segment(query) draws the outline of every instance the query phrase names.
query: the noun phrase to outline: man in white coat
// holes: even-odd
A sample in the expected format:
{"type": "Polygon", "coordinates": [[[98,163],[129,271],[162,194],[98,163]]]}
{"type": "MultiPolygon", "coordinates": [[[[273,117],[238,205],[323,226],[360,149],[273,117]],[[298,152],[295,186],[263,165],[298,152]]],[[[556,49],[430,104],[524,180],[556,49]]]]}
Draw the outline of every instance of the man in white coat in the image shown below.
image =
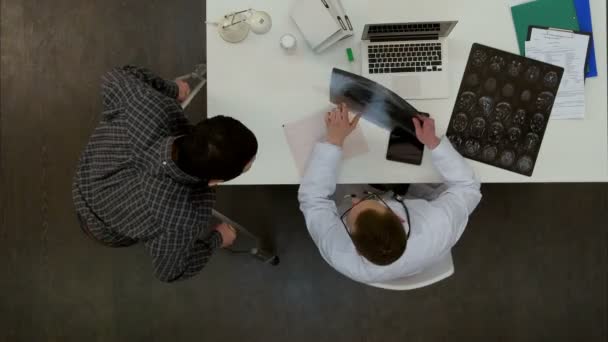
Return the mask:
{"type": "Polygon", "coordinates": [[[413,275],[432,265],[446,255],[456,243],[464,231],[469,217],[481,199],[480,186],[471,167],[453,147],[446,137],[439,139],[435,133],[434,119],[421,116],[413,119],[417,137],[430,151],[433,164],[444,180],[444,184],[437,187],[426,185],[412,185],[404,199],[392,193],[366,193],[362,196],[348,196],[347,202],[339,198],[331,199],[335,191],[342,155],[342,146],[344,141],[357,125],[359,116],[350,121],[347,106],[343,105],[327,114],[326,121],[328,131],[326,140],[315,146],[298,194],[300,205],[310,234],[324,259],[339,272],[352,279],[364,283],[377,283],[413,275]]]}

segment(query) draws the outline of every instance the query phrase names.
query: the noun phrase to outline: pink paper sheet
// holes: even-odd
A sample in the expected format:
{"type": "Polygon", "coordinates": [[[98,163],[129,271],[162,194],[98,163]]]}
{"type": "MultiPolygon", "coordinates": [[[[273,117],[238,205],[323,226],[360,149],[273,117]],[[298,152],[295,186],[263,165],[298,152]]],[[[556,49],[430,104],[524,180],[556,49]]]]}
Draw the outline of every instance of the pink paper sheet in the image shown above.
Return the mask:
{"type": "MultiPolygon", "coordinates": [[[[324,140],[326,135],[326,126],[324,120],[325,115],[327,111],[323,111],[300,120],[283,125],[285,135],[297,168],[301,177],[303,175],[314,147],[316,143],[324,140]]],[[[343,159],[346,160],[369,152],[369,147],[360,127],[357,127],[345,141],[343,148],[343,159]]]]}

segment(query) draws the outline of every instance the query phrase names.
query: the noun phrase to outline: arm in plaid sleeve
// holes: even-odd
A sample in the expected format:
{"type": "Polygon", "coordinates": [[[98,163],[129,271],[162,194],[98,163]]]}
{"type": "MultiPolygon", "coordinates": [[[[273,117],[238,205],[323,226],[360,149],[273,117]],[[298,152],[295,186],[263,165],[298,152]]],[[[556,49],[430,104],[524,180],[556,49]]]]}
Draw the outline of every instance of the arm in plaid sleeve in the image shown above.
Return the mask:
{"type": "MultiPolygon", "coordinates": [[[[158,98],[165,99],[176,99],[179,92],[178,86],[173,82],[164,80],[154,75],[145,69],[127,66],[121,69],[117,68],[110,71],[103,76],[102,81],[102,94],[103,114],[105,118],[110,120],[123,113],[125,103],[139,98],[143,92],[141,90],[142,87],[150,87],[158,92],[158,98]]],[[[162,102],[160,99],[156,102],[162,102]]]]}
{"type": "Polygon", "coordinates": [[[144,150],[156,143],[158,140],[170,135],[181,135],[186,133],[191,127],[191,125],[185,116],[181,107],[174,101],[168,100],[162,96],[152,96],[135,92],[131,99],[126,102],[124,106],[124,110],[126,114],[126,127],[128,137],[134,151],[139,151],[144,150]]]}
{"type": "Polygon", "coordinates": [[[125,119],[127,134],[132,147],[138,152],[151,146],[160,139],[169,135],[182,135],[191,129],[191,125],[185,117],[183,110],[178,102],[168,96],[177,96],[178,89],[175,83],[162,80],[143,68],[125,67],[121,69],[115,69],[107,73],[103,78],[102,91],[104,111],[104,118],[110,121],[117,117],[121,117],[125,119]]]}
{"type": "Polygon", "coordinates": [[[183,236],[177,236],[178,232],[167,232],[156,239],[146,242],[145,247],[151,255],[153,259],[154,272],[157,278],[164,282],[172,282],[187,279],[197,274],[202,270],[216,250],[222,245],[222,238],[220,232],[214,231],[209,237],[203,240],[196,240],[188,246],[188,241],[183,241],[183,236]]]}
{"type": "Polygon", "coordinates": [[[143,82],[149,85],[156,90],[168,97],[175,99],[177,98],[179,93],[179,89],[176,83],[172,81],[168,81],[161,78],[157,76],[147,69],[133,66],[126,66],[121,69],[128,74],[133,76],[143,82]]]}

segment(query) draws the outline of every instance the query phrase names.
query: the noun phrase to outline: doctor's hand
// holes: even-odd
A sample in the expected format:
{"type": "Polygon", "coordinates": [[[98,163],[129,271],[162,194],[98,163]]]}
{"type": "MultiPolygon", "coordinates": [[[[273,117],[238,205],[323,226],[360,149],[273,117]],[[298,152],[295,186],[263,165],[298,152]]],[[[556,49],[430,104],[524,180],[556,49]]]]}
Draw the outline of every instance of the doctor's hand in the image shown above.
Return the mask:
{"type": "Polygon", "coordinates": [[[432,150],[436,148],[440,144],[440,139],[436,136],[435,127],[435,121],[431,118],[420,115],[412,119],[415,127],[416,138],[417,137],[419,141],[432,150]]]}
{"type": "Polygon", "coordinates": [[[326,141],[340,147],[343,145],[344,141],[356,127],[361,116],[360,114],[354,117],[355,118],[351,121],[349,117],[348,107],[344,103],[332,111],[327,113],[325,120],[327,127],[327,136],[326,141]]]}

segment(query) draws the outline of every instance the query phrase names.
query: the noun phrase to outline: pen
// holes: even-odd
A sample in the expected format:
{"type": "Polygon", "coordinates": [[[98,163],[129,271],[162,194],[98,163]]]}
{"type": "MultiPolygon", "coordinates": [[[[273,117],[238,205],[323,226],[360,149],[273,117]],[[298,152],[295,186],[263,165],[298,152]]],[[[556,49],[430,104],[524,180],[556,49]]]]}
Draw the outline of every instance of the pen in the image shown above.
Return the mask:
{"type": "Polygon", "coordinates": [[[337,19],[340,24],[340,26],[341,26],[343,30],[347,30],[347,28],[344,23],[340,16],[337,16],[337,19]]]}
{"type": "Polygon", "coordinates": [[[348,17],[345,13],[344,18],[345,20],[346,18],[346,22],[348,25],[348,29],[352,31],[353,30],[353,26],[350,22],[350,18],[349,20],[348,17]]]}
{"type": "MultiPolygon", "coordinates": [[[[347,29],[347,28],[344,22],[340,16],[338,15],[337,14],[337,19],[342,29],[342,30],[346,31],[347,29]]],[[[325,7],[326,7],[329,11],[330,7],[328,3],[327,0],[321,0],[321,1],[325,7]]],[[[344,12],[343,10],[342,8],[342,12],[344,12]]],[[[349,25],[350,27],[350,22],[349,25]]],[[[331,14],[331,11],[330,12],[331,14]]]]}
{"type": "MultiPolygon", "coordinates": [[[[353,27],[350,20],[343,7],[340,0],[337,0],[335,3],[337,4],[338,10],[342,13],[344,13],[344,18],[348,26],[349,31],[353,31],[353,27]]],[[[343,26],[343,27],[345,30],[347,29],[343,26]]]]}
{"type": "Polygon", "coordinates": [[[348,25],[350,31],[353,31],[353,28],[349,18],[346,14],[345,17],[345,18],[348,25]]]}

